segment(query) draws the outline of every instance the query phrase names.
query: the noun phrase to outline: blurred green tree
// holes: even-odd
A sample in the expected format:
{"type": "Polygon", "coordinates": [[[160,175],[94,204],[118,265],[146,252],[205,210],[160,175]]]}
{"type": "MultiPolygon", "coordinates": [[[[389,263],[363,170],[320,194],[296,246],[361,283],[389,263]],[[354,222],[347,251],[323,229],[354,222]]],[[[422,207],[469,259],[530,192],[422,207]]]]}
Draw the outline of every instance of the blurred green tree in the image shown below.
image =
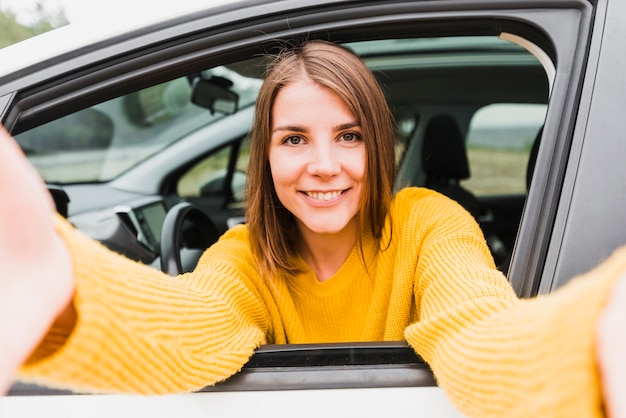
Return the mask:
{"type": "Polygon", "coordinates": [[[23,24],[18,21],[16,15],[12,10],[3,8],[0,2],[0,48],[10,45],[69,23],[63,8],[54,10],[47,9],[44,0],[40,0],[35,4],[32,21],[27,24],[23,24]]]}

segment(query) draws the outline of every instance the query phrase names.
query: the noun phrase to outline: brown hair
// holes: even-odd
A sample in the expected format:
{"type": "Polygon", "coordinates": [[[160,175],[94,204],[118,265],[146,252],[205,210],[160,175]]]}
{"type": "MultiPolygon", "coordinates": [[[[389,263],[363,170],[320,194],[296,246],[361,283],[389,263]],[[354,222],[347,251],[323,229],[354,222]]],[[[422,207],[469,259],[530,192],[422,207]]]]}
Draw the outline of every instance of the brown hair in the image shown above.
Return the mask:
{"type": "MultiPolygon", "coordinates": [[[[306,77],[337,94],[355,116],[362,129],[366,153],[366,171],[359,215],[360,231],[370,230],[375,238],[380,239],[392,196],[395,168],[394,150],[395,136],[394,122],[383,93],[372,73],[353,52],[341,46],[323,41],[308,41],[300,46],[287,48],[277,55],[268,69],[257,100],[255,117],[250,135],[251,150],[247,188],[248,199],[246,215],[250,233],[250,244],[262,274],[276,275],[281,271],[292,274],[298,271],[291,261],[295,252],[297,232],[294,217],[280,202],[274,189],[268,158],[271,129],[271,110],[278,91],[289,84],[306,77]]],[[[363,236],[359,235],[359,244],[363,236]]]]}

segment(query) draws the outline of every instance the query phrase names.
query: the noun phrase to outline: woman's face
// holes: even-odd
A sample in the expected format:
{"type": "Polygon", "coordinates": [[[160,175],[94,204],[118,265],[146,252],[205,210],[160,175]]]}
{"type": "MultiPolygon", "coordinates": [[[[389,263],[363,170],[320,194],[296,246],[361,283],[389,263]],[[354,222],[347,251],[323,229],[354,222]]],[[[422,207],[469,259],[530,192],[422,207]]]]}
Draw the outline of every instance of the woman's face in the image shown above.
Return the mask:
{"type": "Polygon", "coordinates": [[[277,196],[285,207],[295,216],[301,234],[338,234],[344,232],[354,233],[358,225],[355,216],[359,212],[366,164],[366,154],[361,128],[353,114],[335,93],[306,78],[287,85],[278,92],[272,108],[271,136],[269,150],[269,163],[277,196]]]}

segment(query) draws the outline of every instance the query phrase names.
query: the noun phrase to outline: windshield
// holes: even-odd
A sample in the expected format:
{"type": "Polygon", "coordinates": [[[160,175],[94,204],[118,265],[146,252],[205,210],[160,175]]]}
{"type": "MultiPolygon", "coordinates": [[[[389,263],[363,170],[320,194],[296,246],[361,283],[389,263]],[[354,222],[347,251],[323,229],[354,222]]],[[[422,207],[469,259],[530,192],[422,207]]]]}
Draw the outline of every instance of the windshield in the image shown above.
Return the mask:
{"type": "MultiPolygon", "coordinates": [[[[47,183],[65,184],[103,182],[111,180],[143,160],[199,129],[211,124],[228,115],[217,107],[210,109],[205,106],[210,100],[194,98],[195,79],[188,77],[182,77],[110,100],[50,122],[15,137],[31,162],[37,169],[47,183]]],[[[254,103],[261,83],[260,78],[246,77],[224,67],[218,67],[203,72],[201,76],[203,80],[219,79],[221,87],[239,96],[234,111],[254,103]]]]}

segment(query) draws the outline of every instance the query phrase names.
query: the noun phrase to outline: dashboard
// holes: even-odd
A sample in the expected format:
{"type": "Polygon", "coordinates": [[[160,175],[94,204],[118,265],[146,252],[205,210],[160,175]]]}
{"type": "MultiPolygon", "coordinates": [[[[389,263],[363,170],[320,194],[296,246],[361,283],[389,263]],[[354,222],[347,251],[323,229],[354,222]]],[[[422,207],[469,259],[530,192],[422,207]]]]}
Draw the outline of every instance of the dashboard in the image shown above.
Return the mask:
{"type": "MultiPolygon", "coordinates": [[[[149,197],[138,197],[130,201],[104,208],[86,211],[79,214],[70,214],[67,219],[77,228],[90,237],[100,242],[110,249],[122,254],[131,259],[156,266],[159,260],[162,227],[167,213],[166,202],[160,197],[153,196],[149,197]]],[[[64,199],[59,198],[60,193],[57,188],[55,199],[59,213],[66,215],[68,214],[61,212],[59,205],[64,199]]]]}
{"type": "Polygon", "coordinates": [[[154,253],[158,255],[161,238],[161,231],[166,214],[166,210],[162,201],[153,201],[137,207],[125,206],[118,206],[113,209],[124,226],[128,229],[138,242],[154,253]]]}
{"type": "Polygon", "coordinates": [[[113,188],[106,184],[94,185],[79,185],[60,186],[47,185],[57,207],[57,211],[78,229],[91,238],[100,242],[108,248],[129,258],[162,270],[170,274],[177,273],[164,268],[175,259],[179,260],[180,273],[193,270],[204,250],[214,243],[226,229],[246,221],[240,216],[230,216],[223,220],[224,226],[220,228],[216,224],[215,216],[209,216],[206,210],[186,200],[173,196],[145,195],[113,188]],[[162,233],[167,235],[164,239],[162,233]]]}

